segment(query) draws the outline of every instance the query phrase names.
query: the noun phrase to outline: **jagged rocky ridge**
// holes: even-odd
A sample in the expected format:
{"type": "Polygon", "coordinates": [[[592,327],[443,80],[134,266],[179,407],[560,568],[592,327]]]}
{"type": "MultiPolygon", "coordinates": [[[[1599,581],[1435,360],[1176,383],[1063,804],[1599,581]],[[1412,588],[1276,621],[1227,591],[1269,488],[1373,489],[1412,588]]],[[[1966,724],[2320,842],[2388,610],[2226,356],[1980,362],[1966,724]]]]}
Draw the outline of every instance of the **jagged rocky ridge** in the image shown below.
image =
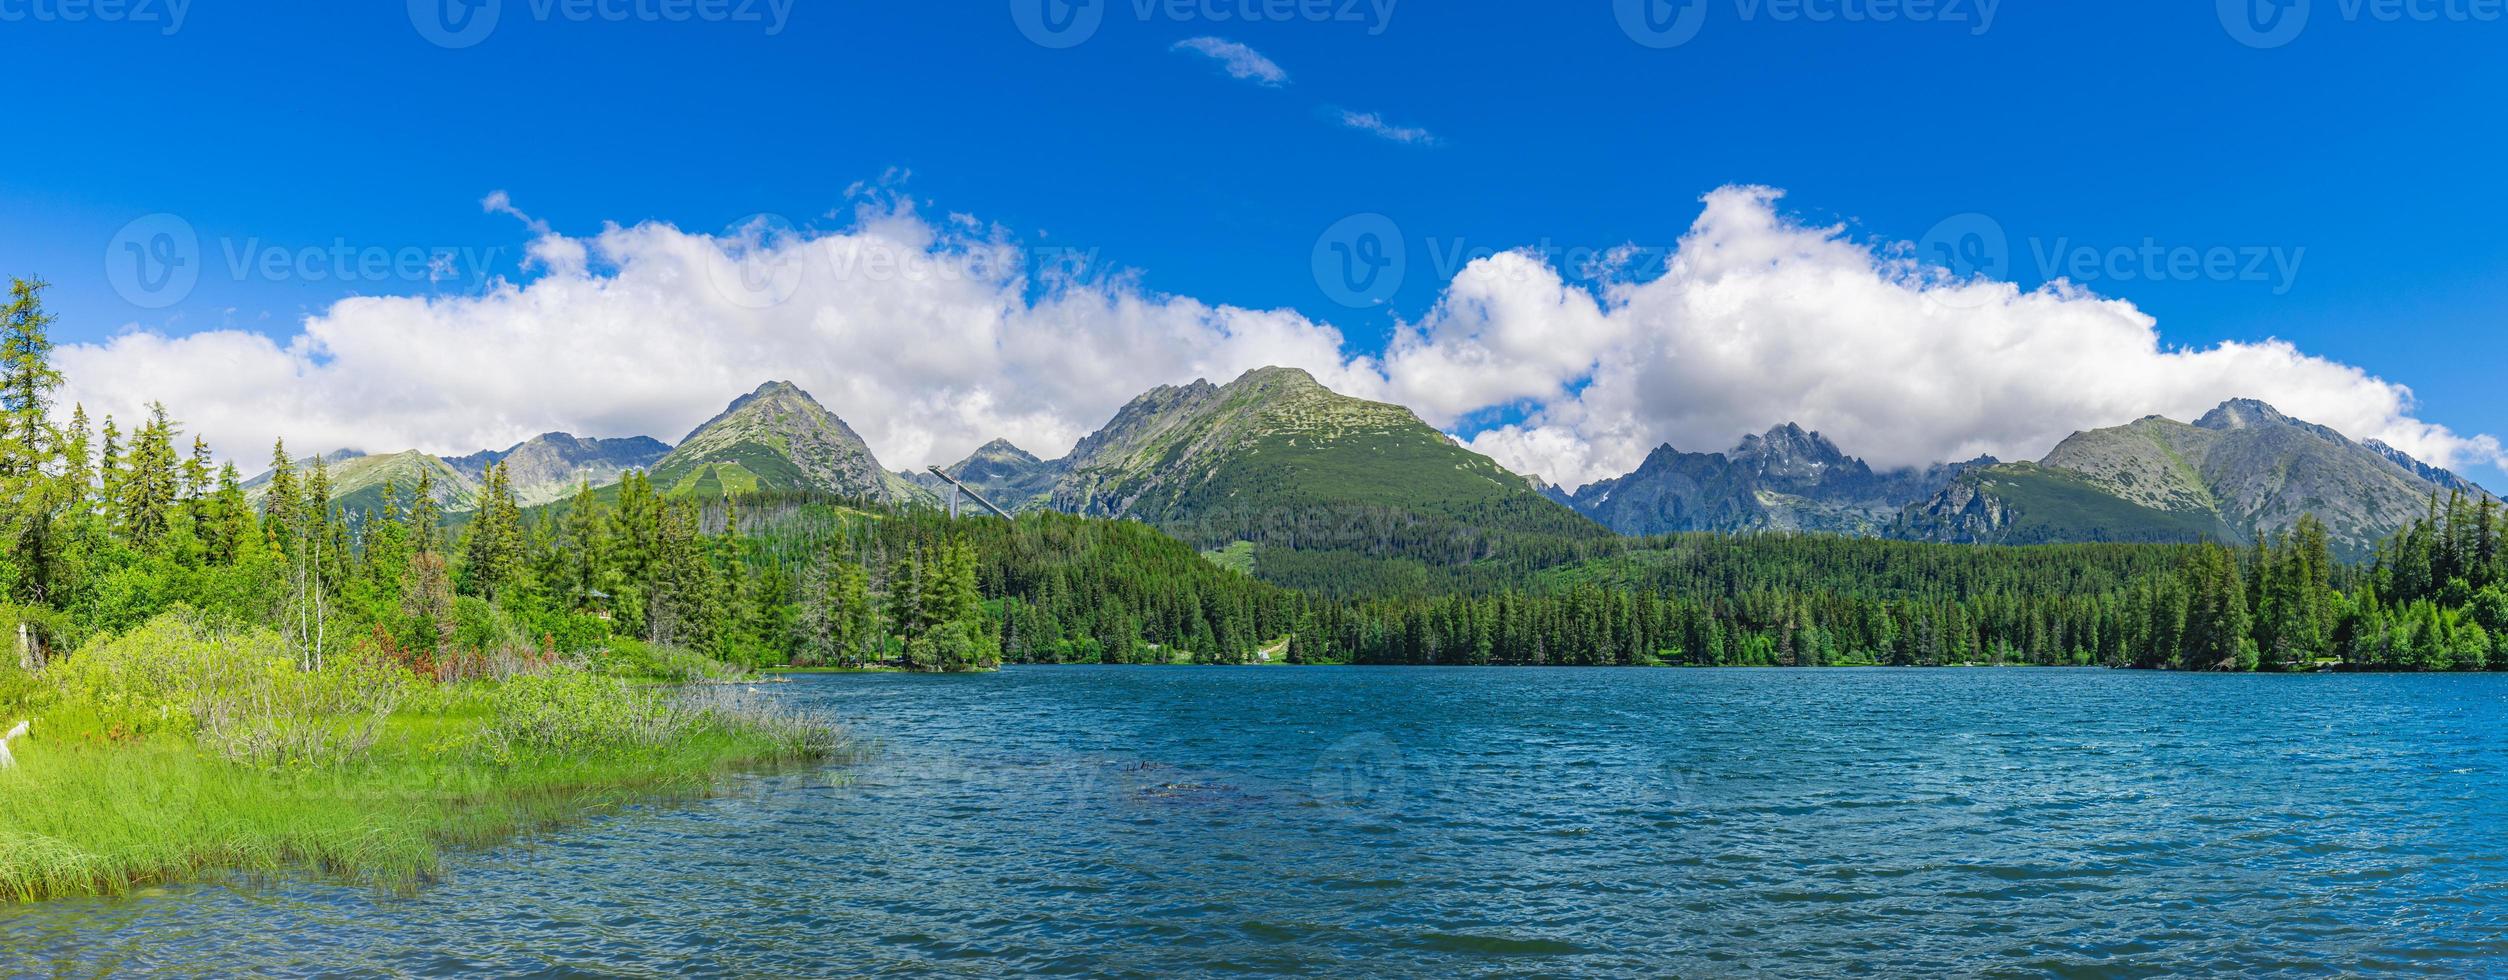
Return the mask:
{"type": "Polygon", "coordinates": [[[1657,448],[1637,470],[1625,476],[1589,484],[1566,499],[1580,512],[1619,533],[1635,535],[1696,531],[1808,531],[1873,536],[1889,529],[1905,506],[1934,494],[1967,469],[1996,463],[1990,456],[1963,463],[1876,472],[1860,458],[1849,456],[1823,435],[1789,422],[1745,439],[1727,453],[1684,453],[1667,444],[1657,448]]]}

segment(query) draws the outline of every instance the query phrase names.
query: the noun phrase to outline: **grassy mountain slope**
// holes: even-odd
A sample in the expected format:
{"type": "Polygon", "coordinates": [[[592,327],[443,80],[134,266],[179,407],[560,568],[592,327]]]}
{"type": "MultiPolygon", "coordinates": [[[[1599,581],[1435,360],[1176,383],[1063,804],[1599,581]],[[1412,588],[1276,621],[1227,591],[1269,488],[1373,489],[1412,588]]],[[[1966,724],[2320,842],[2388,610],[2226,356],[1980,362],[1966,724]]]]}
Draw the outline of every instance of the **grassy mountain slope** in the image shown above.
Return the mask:
{"type": "Polygon", "coordinates": [[[1147,521],[1203,548],[1250,540],[1260,546],[1255,567],[1269,579],[1332,577],[1328,568],[1274,552],[1331,553],[1363,560],[1400,560],[1434,566],[1466,565],[1501,556],[1531,562],[1545,546],[1608,536],[1606,531],[1539,492],[1532,482],[1461,446],[1402,407],[1339,396],[1300,370],[1265,367],[1220,387],[1205,381],[1150,391],[1122,409],[1110,424],[1075,447],[1047,502],[1058,511],[1147,521]]]}
{"type": "MultiPolygon", "coordinates": [[[[381,509],[385,484],[392,484],[404,508],[412,501],[422,474],[432,475],[435,496],[445,511],[469,510],[474,504],[479,485],[442,459],[422,452],[409,451],[383,455],[368,455],[345,452],[325,456],[333,501],[344,513],[361,514],[381,509]]],[[[271,475],[266,472],[245,483],[247,499],[259,507],[271,475]]],[[[300,482],[310,473],[313,460],[307,459],[297,465],[300,482]]]]}
{"type": "Polygon", "coordinates": [[[2329,428],[2289,417],[2258,400],[2227,401],[2191,425],[2153,416],[2122,426],[2076,433],[2037,464],[1999,466],[1968,474],[1931,500],[1906,512],[1897,531],[1924,540],[1975,542],[2250,540],[2256,535],[2284,532],[2308,513],[2324,522],[2338,552],[2357,557],[2426,511],[2429,499],[2461,488],[2451,473],[2421,465],[2390,449],[2360,444],[2329,428]]]}
{"type": "Polygon", "coordinates": [[[891,502],[931,501],[932,492],[882,468],[866,444],[846,423],[790,382],[770,382],[732,402],[725,411],[697,428],[655,464],[651,472],[655,488],[667,494],[710,496],[766,490],[816,490],[891,502]]]}

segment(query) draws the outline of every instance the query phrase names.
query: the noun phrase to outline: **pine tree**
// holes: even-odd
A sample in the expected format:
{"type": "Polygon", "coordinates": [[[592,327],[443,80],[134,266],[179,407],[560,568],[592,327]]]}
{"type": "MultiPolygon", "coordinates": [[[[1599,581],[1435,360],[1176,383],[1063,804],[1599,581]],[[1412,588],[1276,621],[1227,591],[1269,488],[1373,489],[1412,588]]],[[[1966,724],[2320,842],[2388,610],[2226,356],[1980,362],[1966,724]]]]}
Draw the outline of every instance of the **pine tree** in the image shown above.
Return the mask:
{"type": "MultiPolygon", "coordinates": [[[[283,438],[274,441],[269,478],[266,484],[262,509],[262,527],[271,545],[284,553],[292,554],[298,537],[300,500],[294,460],[288,455],[283,438]]],[[[111,422],[108,418],[107,456],[111,454],[111,422]]]]}
{"type": "Polygon", "coordinates": [[[520,584],[526,557],[519,508],[511,489],[505,464],[500,461],[487,467],[478,506],[465,539],[464,574],[469,590],[495,603],[503,592],[520,584]]]}
{"type": "Polygon", "coordinates": [[[434,553],[441,549],[443,536],[441,503],[438,499],[431,468],[422,468],[406,517],[409,547],[415,552],[434,553]]]}
{"type": "Polygon", "coordinates": [[[42,292],[48,285],[40,280],[17,279],[12,282],[9,305],[0,309],[0,481],[19,481],[39,476],[52,451],[47,437],[52,393],[63,383],[63,377],[50,362],[52,347],[48,332],[54,318],[42,308],[42,292]]]}

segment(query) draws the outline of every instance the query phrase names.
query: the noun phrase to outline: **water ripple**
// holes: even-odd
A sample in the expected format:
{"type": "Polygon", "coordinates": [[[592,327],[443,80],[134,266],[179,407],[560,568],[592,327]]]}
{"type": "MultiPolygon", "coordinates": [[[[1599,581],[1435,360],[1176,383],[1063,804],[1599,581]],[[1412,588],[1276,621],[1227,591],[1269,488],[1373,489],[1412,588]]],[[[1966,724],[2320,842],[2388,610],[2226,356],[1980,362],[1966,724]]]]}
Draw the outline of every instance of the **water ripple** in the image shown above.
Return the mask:
{"type": "Polygon", "coordinates": [[[454,861],[450,879],[409,896],[308,879],[0,909],[0,972],[443,975],[1215,974],[1420,975],[1914,974],[2059,976],[2491,972],[2508,947],[2508,819],[2502,807],[2508,677],[2205,677],[2081,671],[1540,671],[1059,668],[964,678],[821,676],[785,686],[785,696],[882,737],[879,754],[840,771],[741,776],[704,802],[634,808],[454,861]]]}

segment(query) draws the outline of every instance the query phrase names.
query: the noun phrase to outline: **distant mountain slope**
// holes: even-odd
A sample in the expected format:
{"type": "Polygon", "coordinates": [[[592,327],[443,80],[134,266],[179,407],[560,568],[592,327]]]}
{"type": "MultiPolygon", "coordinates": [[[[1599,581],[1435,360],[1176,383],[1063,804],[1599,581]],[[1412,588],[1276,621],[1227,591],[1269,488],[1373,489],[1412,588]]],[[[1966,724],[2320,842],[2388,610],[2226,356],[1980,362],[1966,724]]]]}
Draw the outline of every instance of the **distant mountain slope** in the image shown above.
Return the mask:
{"type": "Polygon", "coordinates": [[[1622,534],[1639,535],[1694,531],[1808,531],[1876,536],[1886,530],[1902,509],[1944,488],[1962,469],[1995,463],[1990,457],[1968,463],[1879,472],[1844,452],[1820,434],[1790,423],[1747,437],[1729,453],[1683,453],[1668,445],[1657,448],[1634,473],[1582,487],[1568,502],[1581,513],[1622,534]]]}
{"type": "Polygon", "coordinates": [[[2380,441],[2372,439],[2361,444],[2384,456],[2416,478],[2476,498],[2493,495],[2475,483],[2447,469],[2428,465],[2411,456],[2380,441]]]}
{"type": "Polygon", "coordinates": [[[822,490],[890,502],[932,501],[932,491],[885,469],[849,425],[790,382],[770,382],[732,402],[724,411],[692,432],[652,467],[652,484],[663,493],[708,496],[766,490],[822,490]]]}
{"type": "Polygon", "coordinates": [[[2478,487],[2387,447],[2358,443],[2325,426],[2291,418],[2259,400],[2237,399],[2222,404],[2191,425],[2153,416],[2126,425],[2074,434],[2036,464],[2001,465],[1967,474],[1933,499],[1910,509],[1897,530],[1899,535],[1924,540],[1967,542],[2250,540],[2255,533],[2280,533],[2311,512],[2325,523],[2336,549],[2355,558],[2426,511],[2430,497],[2478,487]]]}
{"type": "MultiPolygon", "coordinates": [[[[1055,484],[1064,471],[1063,462],[1042,460],[1003,439],[995,439],[957,463],[944,468],[944,472],[972,488],[997,505],[1015,512],[1047,508],[1055,484]]],[[[946,497],[947,485],[927,473],[917,478],[918,482],[946,497]]]]}
{"type": "Polygon", "coordinates": [[[445,459],[452,468],[475,482],[483,480],[487,466],[503,462],[518,499],[525,507],[564,498],[586,483],[596,487],[614,483],[631,469],[650,469],[670,451],[669,445],[645,436],[604,439],[583,438],[560,432],[548,432],[502,451],[487,451],[445,459]]]}
{"type": "MultiPolygon", "coordinates": [[[[385,484],[392,484],[402,508],[412,502],[422,475],[432,475],[434,495],[446,512],[473,508],[479,485],[438,457],[416,451],[373,456],[348,449],[325,455],[332,502],[345,513],[360,514],[381,509],[385,484]]],[[[266,471],[243,484],[248,500],[258,507],[266,494],[271,474],[266,471]]],[[[296,465],[300,483],[312,469],[313,461],[310,456],[296,465]]]]}

